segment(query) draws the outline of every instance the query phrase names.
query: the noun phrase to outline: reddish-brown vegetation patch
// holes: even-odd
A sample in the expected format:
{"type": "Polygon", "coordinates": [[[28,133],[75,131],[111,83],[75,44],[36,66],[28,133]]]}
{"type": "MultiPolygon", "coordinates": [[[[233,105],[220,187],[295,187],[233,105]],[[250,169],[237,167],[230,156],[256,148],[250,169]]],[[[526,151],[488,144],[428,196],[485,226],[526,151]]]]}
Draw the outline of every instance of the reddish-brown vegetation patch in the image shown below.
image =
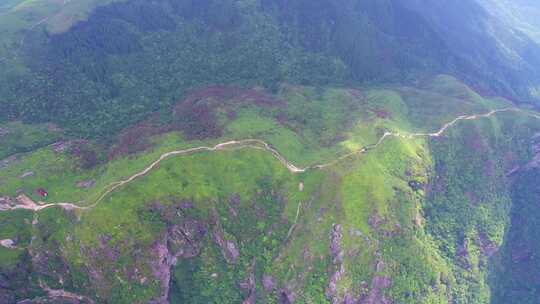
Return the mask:
{"type": "MultiPolygon", "coordinates": [[[[108,153],[108,158],[113,159],[119,157],[144,151],[151,147],[150,137],[176,130],[181,131],[188,140],[198,139],[215,138],[222,136],[223,127],[220,123],[217,113],[225,113],[225,119],[234,120],[237,116],[235,105],[242,104],[255,104],[261,106],[282,106],[286,103],[275,98],[270,94],[259,88],[248,89],[232,86],[210,86],[204,88],[196,89],[189,93],[185,99],[177,103],[173,108],[173,122],[165,124],[159,121],[157,114],[133,126],[128,127],[118,136],[118,140],[108,153]]],[[[82,158],[86,158],[82,150],[77,152],[82,158]]]]}
{"type": "Polygon", "coordinates": [[[262,106],[271,106],[284,105],[285,103],[281,100],[275,98],[263,90],[258,88],[246,89],[234,86],[211,86],[195,90],[194,90],[186,97],[182,103],[196,103],[201,100],[211,99],[217,102],[221,102],[229,101],[233,102],[250,103],[262,106]]]}
{"type": "Polygon", "coordinates": [[[477,205],[480,203],[480,199],[478,197],[475,193],[471,191],[468,191],[464,193],[465,197],[474,205],[476,206],[477,205]]]}
{"type": "Polygon", "coordinates": [[[360,90],[354,89],[350,89],[347,91],[351,97],[357,101],[361,101],[364,105],[366,103],[367,99],[364,93],[363,94],[360,90]]]}
{"type": "Polygon", "coordinates": [[[275,98],[261,89],[247,89],[231,86],[211,86],[204,88],[192,91],[184,100],[176,105],[173,110],[173,115],[175,120],[174,127],[184,132],[187,139],[194,139],[215,138],[221,136],[223,131],[217,116],[217,110],[224,110],[228,119],[235,119],[236,117],[234,106],[240,104],[253,104],[261,106],[277,106],[285,105],[284,102],[275,98]]]}
{"type": "Polygon", "coordinates": [[[474,152],[481,153],[486,152],[488,146],[485,139],[482,135],[477,128],[470,128],[470,129],[466,134],[464,141],[466,147],[473,150],[474,152]]]}
{"type": "Polygon", "coordinates": [[[100,154],[97,147],[91,144],[87,141],[81,141],[71,142],[69,147],[71,155],[78,160],[77,164],[79,168],[84,169],[90,169],[94,167],[100,163],[100,154]]]}
{"type": "Polygon", "coordinates": [[[193,139],[216,138],[221,136],[223,131],[217,120],[217,116],[214,108],[211,103],[203,101],[198,102],[184,102],[177,105],[174,109],[174,118],[175,120],[174,125],[175,129],[181,130],[188,139],[193,139]]]}
{"type": "Polygon", "coordinates": [[[377,116],[377,118],[384,119],[391,119],[392,117],[391,113],[383,109],[378,108],[369,110],[377,116]]]}
{"type": "Polygon", "coordinates": [[[484,233],[479,233],[477,240],[477,242],[479,245],[481,253],[485,256],[490,257],[494,255],[498,250],[499,248],[495,241],[490,240],[488,236],[484,233]]]}
{"type": "Polygon", "coordinates": [[[139,152],[144,151],[150,147],[150,143],[149,138],[153,136],[165,133],[173,130],[172,125],[164,125],[159,123],[157,117],[154,116],[147,120],[126,129],[120,134],[118,142],[111,148],[108,154],[108,159],[113,159],[120,156],[127,155],[139,152]]]}

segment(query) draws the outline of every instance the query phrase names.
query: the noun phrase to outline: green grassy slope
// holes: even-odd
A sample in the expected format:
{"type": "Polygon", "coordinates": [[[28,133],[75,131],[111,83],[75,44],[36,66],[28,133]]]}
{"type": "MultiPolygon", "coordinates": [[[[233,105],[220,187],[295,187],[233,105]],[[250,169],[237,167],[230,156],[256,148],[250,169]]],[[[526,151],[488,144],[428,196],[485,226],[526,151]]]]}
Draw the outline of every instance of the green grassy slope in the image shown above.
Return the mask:
{"type": "MultiPolygon", "coordinates": [[[[168,298],[171,303],[234,303],[256,298],[257,303],[328,303],[353,299],[377,303],[487,303],[491,300],[490,259],[503,242],[509,225],[512,194],[505,173],[531,159],[528,141],[540,124],[519,112],[508,112],[487,118],[456,123],[441,138],[389,138],[376,148],[322,169],[293,174],[268,152],[252,148],[197,153],[165,159],[152,171],[106,196],[96,207],[89,210],[44,209],[34,217],[27,211],[2,211],[0,239],[13,239],[18,249],[0,248],[0,277],[8,280],[8,287],[0,287],[0,296],[22,299],[45,294],[38,284],[87,296],[98,302],[139,303],[168,298]]],[[[265,140],[297,166],[325,163],[376,141],[385,132],[433,132],[459,115],[482,113],[509,105],[502,100],[483,98],[451,77],[439,76],[418,88],[393,86],[361,89],[319,88],[283,85],[273,97],[279,103],[261,103],[260,95],[226,95],[214,94],[199,95],[192,107],[176,107],[176,113],[208,105],[214,110],[201,116],[213,121],[180,121],[173,130],[146,138],[142,149],[115,154],[107,161],[99,157],[92,167],[81,166],[81,147],[73,143],[61,152],[48,147],[15,158],[0,171],[0,196],[14,197],[21,192],[38,201],[35,189],[42,186],[49,191],[48,202],[71,202],[86,206],[95,202],[104,187],[139,172],[165,152],[235,139],[256,138],[265,140]],[[93,181],[88,188],[75,185],[82,181],[93,181]],[[31,167],[35,175],[20,178],[31,167]],[[214,134],[200,133],[211,125],[214,134]],[[195,140],[192,135],[208,134],[195,140]]],[[[101,146],[84,143],[96,150],[101,146]]],[[[141,142],[126,142],[138,147],[141,142]]]]}
{"type": "Polygon", "coordinates": [[[0,159],[3,159],[14,154],[32,151],[62,139],[62,132],[53,125],[29,125],[18,122],[10,122],[12,123],[0,124],[0,159]]]}

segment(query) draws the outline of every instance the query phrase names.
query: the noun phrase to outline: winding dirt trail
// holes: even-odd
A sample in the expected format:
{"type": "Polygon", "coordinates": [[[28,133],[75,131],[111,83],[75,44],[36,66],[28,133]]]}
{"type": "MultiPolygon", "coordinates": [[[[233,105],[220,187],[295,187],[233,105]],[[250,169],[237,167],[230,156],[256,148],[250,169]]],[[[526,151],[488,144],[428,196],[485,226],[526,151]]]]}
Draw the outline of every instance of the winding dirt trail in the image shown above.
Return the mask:
{"type": "Polygon", "coordinates": [[[164,160],[174,156],[190,154],[207,151],[212,152],[223,150],[256,149],[265,151],[270,153],[293,174],[303,173],[312,170],[323,169],[337,164],[353,156],[365,153],[376,148],[382,144],[389,138],[393,137],[407,139],[411,139],[423,137],[440,137],[449,129],[461,121],[467,121],[488,118],[496,114],[504,112],[517,112],[540,120],[540,115],[515,107],[496,109],[483,114],[463,115],[458,117],[442,126],[438,131],[430,133],[413,133],[385,132],[375,144],[369,145],[335,159],[329,162],[305,167],[298,167],[289,161],[274,148],[269,144],[261,140],[257,139],[234,140],[221,143],[214,146],[203,146],[173,151],[162,154],[159,158],[144,169],[124,180],[112,183],[107,186],[103,189],[101,194],[93,204],[86,206],[81,206],[70,203],[60,203],[38,204],[30,201],[24,204],[19,204],[12,206],[0,205],[0,211],[4,211],[20,209],[32,210],[38,212],[44,209],[52,207],[59,207],[70,210],[88,210],[93,208],[99,204],[105,197],[119,188],[145,175],[156,167],[164,160]]]}

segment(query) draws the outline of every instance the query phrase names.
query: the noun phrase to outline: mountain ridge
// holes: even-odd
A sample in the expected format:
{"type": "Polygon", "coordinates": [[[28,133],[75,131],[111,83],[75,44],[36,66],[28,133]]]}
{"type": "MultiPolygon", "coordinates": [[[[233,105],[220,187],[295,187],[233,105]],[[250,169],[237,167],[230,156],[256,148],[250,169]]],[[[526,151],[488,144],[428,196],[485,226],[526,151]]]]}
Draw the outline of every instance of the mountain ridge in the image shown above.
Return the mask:
{"type": "Polygon", "coordinates": [[[308,0],[78,0],[9,0],[0,5],[0,260],[0,303],[70,303],[167,304],[171,303],[356,304],[536,303],[540,299],[537,218],[540,130],[538,87],[540,80],[540,48],[535,32],[534,1],[472,0],[444,3],[434,0],[308,0]]]}
{"type": "MultiPolygon", "coordinates": [[[[191,89],[214,83],[275,88],[282,82],[311,85],[326,84],[355,86],[390,83],[414,83],[438,74],[452,74],[480,92],[502,96],[523,103],[535,103],[540,75],[540,46],[516,28],[509,28],[474,1],[445,4],[444,10],[437,2],[346,1],[339,4],[324,0],[315,2],[300,0],[290,2],[270,1],[214,1],[162,0],[151,4],[133,0],[125,2],[100,3],[86,18],[60,34],[38,27],[14,32],[15,37],[22,35],[25,41],[15,61],[19,68],[11,73],[8,67],[1,77],[5,80],[0,88],[4,109],[2,119],[19,119],[36,122],[53,122],[79,136],[105,136],[109,130],[119,130],[182,98],[191,89]],[[176,58],[156,47],[161,42],[176,53],[176,58]],[[105,111],[121,118],[113,121],[105,111]],[[21,82],[30,84],[31,89],[20,87],[21,82]],[[456,24],[451,29],[444,24],[456,24]]],[[[76,5],[68,1],[66,6],[76,5]]]]}

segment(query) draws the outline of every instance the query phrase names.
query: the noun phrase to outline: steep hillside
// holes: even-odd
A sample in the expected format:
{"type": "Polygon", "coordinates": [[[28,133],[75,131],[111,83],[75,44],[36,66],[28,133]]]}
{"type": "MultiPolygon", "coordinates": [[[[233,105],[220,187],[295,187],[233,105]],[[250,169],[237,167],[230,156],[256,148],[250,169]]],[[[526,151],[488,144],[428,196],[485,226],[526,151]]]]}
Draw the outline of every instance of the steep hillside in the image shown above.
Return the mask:
{"type": "Polygon", "coordinates": [[[530,0],[421,0],[0,0],[0,304],[74,303],[155,304],[178,303],[330,303],[334,304],[539,303],[538,215],[540,150],[540,27],[540,5],[530,0]]]}
{"type": "Polygon", "coordinates": [[[537,244],[538,234],[538,211],[536,206],[538,201],[538,168],[529,168],[518,176],[513,190],[514,201],[511,214],[511,223],[507,238],[498,259],[500,262],[495,264],[496,272],[493,282],[495,282],[494,297],[493,303],[507,303],[519,299],[520,303],[537,303],[539,298],[538,287],[537,288],[539,279],[537,271],[539,263],[538,256],[539,249],[537,244]]]}
{"type": "Polygon", "coordinates": [[[534,157],[529,142],[540,128],[539,116],[527,110],[516,108],[503,99],[485,99],[451,77],[440,76],[417,87],[402,86],[350,89],[282,85],[274,95],[259,89],[248,90],[230,87],[211,87],[194,92],[172,109],[173,122],[149,121],[124,131],[108,151],[92,142],[66,141],[6,160],[0,174],[1,211],[0,248],[0,299],[7,304],[29,298],[31,303],[63,300],[69,303],[289,303],[490,303],[494,288],[509,276],[490,271],[495,255],[504,256],[506,232],[515,219],[512,199],[520,200],[519,189],[511,187],[515,172],[521,172],[534,157]],[[38,189],[49,192],[45,199],[38,189]],[[191,121],[182,120],[188,112],[191,121]]]}
{"type": "Polygon", "coordinates": [[[119,130],[183,99],[190,90],[212,84],[226,84],[246,87],[259,86],[274,90],[283,82],[299,85],[326,85],[345,86],[365,84],[404,83],[413,84],[440,73],[451,74],[463,80],[484,94],[505,96],[523,103],[537,103],[539,99],[537,91],[540,80],[540,47],[528,35],[509,25],[474,1],[449,2],[441,5],[440,1],[367,1],[349,0],[337,2],[328,0],[312,1],[220,1],[162,0],[149,2],[140,0],[118,1],[63,1],[41,0],[22,2],[6,11],[0,20],[2,69],[0,87],[2,111],[0,119],[21,119],[27,122],[53,122],[77,136],[109,138],[119,130]]]}
{"type": "Polygon", "coordinates": [[[515,1],[501,0],[483,0],[479,1],[485,8],[487,10],[504,22],[508,22],[512,26],[520,30],[529,35],[533,39],[538,42],[540,42],[540,22],[538,18],[540,11],[535,0],[519,0],[515,1]]]}

